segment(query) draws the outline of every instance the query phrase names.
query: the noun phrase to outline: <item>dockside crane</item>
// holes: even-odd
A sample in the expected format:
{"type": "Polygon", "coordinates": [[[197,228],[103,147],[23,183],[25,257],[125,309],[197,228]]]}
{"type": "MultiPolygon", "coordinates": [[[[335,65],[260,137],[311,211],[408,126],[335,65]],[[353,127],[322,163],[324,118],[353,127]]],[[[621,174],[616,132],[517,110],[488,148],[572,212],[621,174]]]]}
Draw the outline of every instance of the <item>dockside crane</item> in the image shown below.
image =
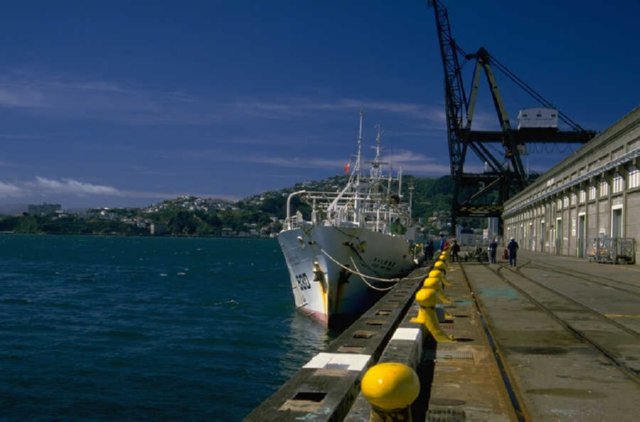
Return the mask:
{"type": "MultiPolygon", "coordinates": [[[[496,59],[483,47],[468,55],[453,38],[447,10],[441,0],[428,0],[428,4],[434,9],[440,50],[444,71],[446,120],[451,173],[454,185],[451,213],[451,229],[454,234],[459,217],[501,217],[504,202],[531,182],[533,177],[528,175],[522,161],[521,152],[528,143],[586,143],[595,136],[595,132],[584,129],[565,114],[557,110],[558,118],[572,129],[562,131],[552,127],[542,127],[512,128],[493,70],[497,69],[532,97],[545,108],[556,109],[553,105],[496,59]],[[487,131],[472,130],[472,126],[481,78],[481,73],[485,74],[501,130],[487,131]],[[478,173],[466,172],[465,166],[469,149],[484,163],[485,171],[478,173]],[[469,97],[464,86],[461,63],[475,61],[469,97]],[[493,143],[501,145],[500,153],[496,154],[488,146],[493,143]]],[[[498,228],[502,235],[502,222],[498,228]]]]}

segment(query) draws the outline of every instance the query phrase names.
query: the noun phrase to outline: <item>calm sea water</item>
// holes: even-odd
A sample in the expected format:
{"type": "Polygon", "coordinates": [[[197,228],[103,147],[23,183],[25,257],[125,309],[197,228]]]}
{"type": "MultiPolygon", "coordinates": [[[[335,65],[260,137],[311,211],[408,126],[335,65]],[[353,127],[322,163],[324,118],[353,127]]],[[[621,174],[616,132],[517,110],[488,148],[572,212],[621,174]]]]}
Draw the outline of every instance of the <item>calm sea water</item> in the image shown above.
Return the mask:
{"type": "Polygon", "coordinates": [[[236,421],[245,416],[327,343],[328,335],[322,328],[294,311],[284,259],[275,240],[235,239],[83,237],[79,236],[34,236],[0,235],[0,420],[185,420],[236,421]]]}

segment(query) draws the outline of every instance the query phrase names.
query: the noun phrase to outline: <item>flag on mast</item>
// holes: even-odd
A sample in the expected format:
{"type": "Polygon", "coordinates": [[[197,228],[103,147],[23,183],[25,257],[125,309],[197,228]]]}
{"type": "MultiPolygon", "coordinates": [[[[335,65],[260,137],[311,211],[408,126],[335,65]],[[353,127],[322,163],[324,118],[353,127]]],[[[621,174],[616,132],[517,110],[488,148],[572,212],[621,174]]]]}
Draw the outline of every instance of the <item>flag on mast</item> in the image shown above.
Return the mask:
{"type": "Polygon", "coordinates": [[[350,161],[346,163],[344,167],[344,173],[345,175],[349,175],[350,173],[350,161]]]}

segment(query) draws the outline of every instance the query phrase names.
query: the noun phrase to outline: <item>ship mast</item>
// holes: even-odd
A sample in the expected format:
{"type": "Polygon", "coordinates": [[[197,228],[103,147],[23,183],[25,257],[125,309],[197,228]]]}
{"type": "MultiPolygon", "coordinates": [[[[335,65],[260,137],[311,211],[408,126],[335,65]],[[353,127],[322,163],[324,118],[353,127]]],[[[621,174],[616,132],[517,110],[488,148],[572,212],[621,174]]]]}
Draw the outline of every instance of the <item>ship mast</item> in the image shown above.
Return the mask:
{"type": "Polygon", "coordinates": [[[352,223],[359,223],[359,213],[360,201],[358,188],[360,183],[361,163],[361,153],[363,137],[363,119],[364,113],[360,111],[358,136],[357,141],[356,159],[353,170],[349,176],[347,184],[327,208],[327,211],[329,218],[338,217],[333,214],[338,210],[338,204],[347,193],[351,191],[354,192],[353,201],[353,214],[352,223]]]}
{"type": "Polygon", "coordinates": [[[361,162],[361,153],[363,138],[363,123],[364,113],[360,110],[359,117],[359,128],[357,142],[357,150],[356,161],[354,170],[355,176],[355,186],[354,207],[353,222],[357,224],[359,220],[360,204],[359,192],[358,188],[360,184],[361,162]]]}
{"type": "Polygon", "coordinates": [[[361,164],[361,153],[363,138],[363,121],[364,115],[362,111],[360,111],[359,116],[359,129],[357,141],[357,150],[356,161],[354,171],[356,178],[356,186],[359,185],[360,180],[361,164]]]}
{"type": "Polygon", "coordinates": [[[375,149],[376,153],[375,157],[371,164],[372,164],[370,172],[370,175],[374,182],[376,182],[380,179],[382,175],[382,171],[381,167],[383,163],[382,163],[380,159],[381,145],[381,126],[377,125],[376,127],[378,131],[377,132],[375,149]]]}

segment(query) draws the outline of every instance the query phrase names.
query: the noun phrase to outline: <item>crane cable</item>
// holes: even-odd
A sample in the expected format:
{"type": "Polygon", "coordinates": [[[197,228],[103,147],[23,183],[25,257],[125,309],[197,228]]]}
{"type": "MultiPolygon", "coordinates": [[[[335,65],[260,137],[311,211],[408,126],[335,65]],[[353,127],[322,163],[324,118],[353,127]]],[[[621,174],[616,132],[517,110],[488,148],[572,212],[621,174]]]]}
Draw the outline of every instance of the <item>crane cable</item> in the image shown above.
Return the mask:
{"type": "Polygon", "coordinates": [[[558,114],[561,120],[573,128],[574,130],[584,132],[585,130],[581,126],[543,97],[529,85],[516,75],[493,56],[489,54],[490,61],[504,74],[517,85],[530,95],[542,105],[548,108],[552,108],[558,110],[558,114]]]}
{"type": "MultiPolygon", "coordinates": [[[[496,68],[537,101],[545,107],[557,110],[559,116],[562,121],[577,131],[585,132],[586,130],[547,100],[527,83],[520,78],[508,68],[494,57],[494,56],[487,52],[490,62],[494,64],[496,68]]],[[[472,55],[467,54],[456,42],[454,47],[462,57],[465,60],[459,70],[461,70],[463,65],[467,62],[472,55]]]]}

